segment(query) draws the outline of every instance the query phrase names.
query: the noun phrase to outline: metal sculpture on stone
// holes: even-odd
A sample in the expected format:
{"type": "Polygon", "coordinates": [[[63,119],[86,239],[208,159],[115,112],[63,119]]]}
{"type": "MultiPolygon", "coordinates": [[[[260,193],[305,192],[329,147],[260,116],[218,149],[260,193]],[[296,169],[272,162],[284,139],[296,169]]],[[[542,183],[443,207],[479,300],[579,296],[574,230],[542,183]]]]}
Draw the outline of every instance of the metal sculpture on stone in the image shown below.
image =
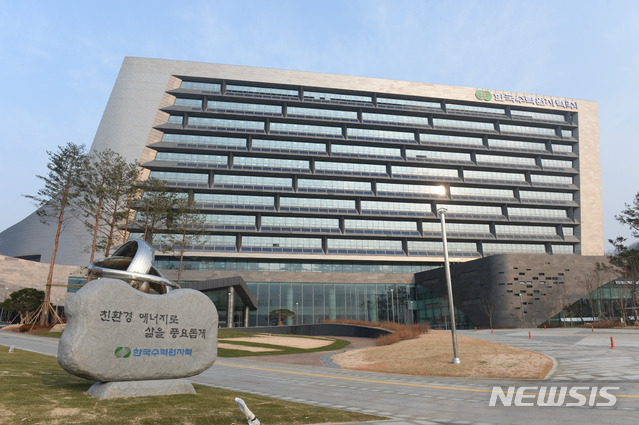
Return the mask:
{"type": "Polygon", "coordinates": [[[210,367],[216,361],[218,317],[214,303],[203,292],[182,288],[164,277],[153,265],[153,251],[143,240],[131,240],[118,248],[111,257],[93,262],[89,267],[89,276],[100,277],[85,284],[66,304],[67,326],[61,338],[58,351],[58,361],[63,369],[74,375],[99,381],[87,391],[95,397],[106,398],[194,393],[192,385],[183,378],[198,374],[210,367]]]}
{"type": "Polygon", "coordinates": [[[125,243],[116,249],[113,256],[103,259],[95,261],[88,266],[88,275],[94,277],[106,277],[120,279],[128,282],[135,288],[145,293],[149,293],[151,288],[160,294],[166,294],[171,288],[176,289],[180,287],[177,284],[163,277],[161,273],[152,265],[154,257],[152,249],[145,241],[134,239],[125,243]]]}

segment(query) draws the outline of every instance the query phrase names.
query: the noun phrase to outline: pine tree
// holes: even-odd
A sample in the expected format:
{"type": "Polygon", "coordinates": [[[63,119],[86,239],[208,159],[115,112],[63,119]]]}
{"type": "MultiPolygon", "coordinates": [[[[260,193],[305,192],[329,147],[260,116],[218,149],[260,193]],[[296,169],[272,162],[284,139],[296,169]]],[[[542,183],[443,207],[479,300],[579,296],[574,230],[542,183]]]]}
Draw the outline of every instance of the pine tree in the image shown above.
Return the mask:
{"type": "Polygon", "coordinates": [[[45,295],[40,314],[40,325],[48,324],[51,307],[50,303],[51,287],[56,257],[61,233],[70,219],[74,219],[73,204],[81,194],[81,178],[87,167],[87,155],[85,146],[69,142],[64,146],[58,147],[57,152],[47,151],[50,160],[47,166],[49,172],[46,176],[38,175],[36,176],[44,182],[44,187],[38,191],[36,195],[24,195],[28,198],[34,200],[39,208],[37,212],[39,216],[44,218],[43,222],[47,224],[54,219],[57,225],[45,290],[45,295]]]}
{"type": "Polygon", "coordinates": [[[90,262],[94,261],[96,249],[103,249],[108,257],[112,245],[125,242],[124,237],[116,238],[120,230],[120,225],[128,212],[126,201],[138,181],[140,172],[137,162],[129,163],[122,156],[110,149],[106,150],[93,153],[89,156],[88,166],[82,180],[82,196],[78,201],[78,206],[84,213],[84,224],[92,234],[92,240],[89,248],[90,256],[90,262]]]}

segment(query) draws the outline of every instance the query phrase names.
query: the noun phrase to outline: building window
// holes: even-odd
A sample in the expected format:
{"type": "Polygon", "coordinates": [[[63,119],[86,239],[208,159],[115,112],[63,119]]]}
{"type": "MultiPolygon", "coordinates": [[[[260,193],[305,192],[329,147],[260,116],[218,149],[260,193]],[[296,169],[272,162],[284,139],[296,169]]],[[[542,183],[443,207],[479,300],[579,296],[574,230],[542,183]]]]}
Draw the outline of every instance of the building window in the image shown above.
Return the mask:
{"type": "Polygon", "coordinates": [[[261,176],[229,175],[214,175],[214,186],[223,187],[229,186],[230,187],[239,187],[253,189],[276,188],[284,189],[282,188],[292,189],[292,179],[288,178],[266,177],[261,176]]]}
{"type": "Polygon", "coordinates": [[[458,152],[433,151],[429,150],[420,150],[406,149],[406,155],[407,159],[412,160],[428,160],[460,162],[465,162],[472,163],[470,153],[458,152]]]}
{"type": "Polygon", "coordinates": [[[447,111],[460,112],[467,112],[485,114],[505,115],[505,110],[502,108],[498,108],[484,107],[464,105],[448,103],[447,102],[446,107],[447,111]]]}
{"type": "Polygon", "coordinates": [[[545,143],[529,142],[512,140],[502,139],[498,139],[488,138],[488,143],[490,147],[522,150],[539,151],[546,151],[546,147],[545,143]]]}
{"type": "Polygon", "coordinates": [[[467,121],[459,120],[445,119],[437,118],[433,118],[433,124],[435,127],[446,128],[454,128],[474,130],[487,131],[495,131],[495,127],[494,123],[490,122],[467,121]]]}
{"type": "Polygon", "coordinates": [[[254,169],[266,169],[276,171],[289,170],[306,171],[310,171],[309,165],[309,161],[286,159],[269,158],[247,157],[243,157],[235,156],[233,162],[233,168],[254,169]]]}
{"type": "Polygon", "coordinates": [[[450,186],[450,193],[452,197],[475,197],[490,198],[509,199],[514,198],[514,194],[512,190],[504,189],[470,188],[472,187],[462,187],[450,186]]]}
{"type": "Polygon", "coordinates": [[[398,125],[426,126],[430,126],[429,122],[427,117],[412,116],[406,115],[396,115],[373,113],[368,113],[366,112],[362,114],[362,118],[363,122],[378,123],[390,123],[398,125]]]}
{"type": "Polygon", "coordinates": [[[299,198],[284,197],[280,197],[280,210],[301,211],[327,211],[343,213],[344,212],[355,212],[355,200],[331,199],[299,198]]]}
{"type": "Polygon", "coordinates": [[[242,138],[217,137],[213,136],[191,135],[182,134],[164,133],[162,140],[164,142],[168,142],[183,143],[230,147],[246,148],[246,139],[242,138]]]}
{"type": "Polygon", "coordinates": [[[565,122],[566,118],[565,114],[544,113],[527,111],[521,110],[511,109],[511,116],[514,118],[524,118],[528,119],[541,120],[561,122],[565,122]]]}
{"type": "Polygon", "coordinates": [[[512,225],[501,225],[497,224],[495,228],[497,235],[537,235],[556,236],[557,234],[556,228],[553,226],[534,226],[512,225]]]}
{"type": "Polygon", "coordinates": [[[430,203],[391,202],[379,201],[361,201],[362,214],[394,215],[395,216],[419,216],[432,215],[430,203]]]}
{"type": "Polygon", "coordinates": [[[194,193],[194,202],[198,204],[211,204],[217,206],[226,207],[230,206],[243,207],[247,209],[253,209],[250,207],[261,206],[265,206],[274,207],[274,198],[269,196],[232,195],[230,194],[216,194],[194,193]]]}
{"type": "Polygon", "coordinates": [[[459,180],[458,170],[454,169],[437,168],[393,166],[391,168],[394,176],[407,178],[418,177],[430,177],[442,180],[459,180]]]}
{"type": "Polygon", "coordinates": [[[494,155],[476,154],[476,160],[478,164],[494,164],[513,165],[532,166],[536,166],[535,158],[531,157],[518,157],[506,156],[494,155]]]}
{"type": "Polygon", "coordinates": [[[233,129],[249,131],[251,130],[256,131],[264,131],[264,123],[260,121],[253,121],[237,120],[213,118],[197,117],[189,117],[189,126],[200,126],[216,128],[233,129]]]}
{"type": "Polygon", "coordinates": [[[161,161],[182,162],[186,162],[200,164],[213,164],[226,166],[228,162],[228,157],[219,155],[210,155],[190,154],[167,152],[158,152],[154,160],[161,161]]]}
{"type": "Polygon", "coordinates": [[[522,190],[520,193],[520,198],[523,200],[536,200],[534,199],[542,200],[546,200],[553,201],[551,200],[564,201],[573,201],[573,193],[557,192],[552,192],[530,191],[526,191],[522,190]]]}
{"type": "Polygon", "coordinates": [[[303,124],[279,123],[271,123],[270,127],[270,131],[274,133],[304,134],[314,134],[337,137],[337,136],[342,137],[342,127],[333,127],[313,125],[303,124]]]}
{"type": "Polygon", "coordinates": [[[556,132],[554,128],[537,127],[502,124],[500,126],[500,131],[505,132],[523,134],[527,134],[545,136],[556,136],[556,132]]]}
{"type": "Polygon", "coordinates": [[[388,158],[401,159],[401,150],[396,148],[388,148],[380,147],[364,146],[333,144],[331,147],[331,155],[341,155],[359,157],[388,158]]]}
{"type": "Polygon", "coordinates": [[[522,208],[514,207],[508,207],[508,212],[509,216],[530,217],[560,218],[568,218],[567,210],[561,209],[522,208]]]}
{"type": "Polygon", "coordinates": [[[150,178],[152,178],[169,182],[183,182],[200,183],[204,183],[208,185],[208,174],[186,173],[173,172],[155,171],[150,172],[150,178]]]}
{"type": "Polygon", "coordinates": [[[428,142],[440,144],[445,145],[455,144],[464,145],[479,146],[483,145],[483,139],[476,137],[457,136],[434,134],[429,134],[419,133],[419,140],[423,142],[428,142]]]}
{"type": "Polygon", "coordinates": [[[270,151],[274,151],[292,153],[311,153],[326,154],[326,144],[303,142],[260,139],[252,139],[252,150],[270,151]]]}
{"type": "Polygon", "coordinates": [[[400,99],[396,99],[383,97],[377,97],[377,102],[378,106],[384,106],[397,107],[411,109],[441,109],[441,103],[437,102],[420,101],[400,99]]]}
{"type": "Polygon", "coordinates": [[[179,106],[184,106],[197,108],[201,109],[202,105],[202,99],[179,98],[176,98],[174,104],[174,105],[179,106]]]}
{"type": "Polygon", "coordinates": [[[251,86],[231,84],[226,85],[225,94],[239,94],[256,96],[259,95],[264,95],[268,97],[282,97],[286,98],[289,97],[299,97],[299,94],[297,90],[282,89],[274,88],[270,88],[251,86]]]}
{"type": "Polygon", "coordinates": [[[565,176],[543,175],[531,174],[531,182],[536,184],[565,185],[573,185],[573,176],[565,176]]]}
{"type": "Polygon", "coordinates": [[[545,245],[541,244],[527,244],[505,243],[487,243],[485,241],[482,245],[484,255],[498,254],[503,253],[534,253],[545,254],[546,252],[545,245]]]}
{"type": "Polygon", "coordinates": [[[525,181],[525,175],[520,173],[512,173],[500,172],[486,171],[464,170],[463,173],[465,180],[473,180],[489,182],[521,182],[525,181]]]}
{"type": "Polygon", "coordinates": [[[217,83],[194,82],[192,81],[182,81],[180,87],[180,88],[185,89],[205,90],[219,93],[221,90],[221,84],[217,83]]]}
{"type": "Polygon", "coordinates": [[[349,138],[358,139],[371,139],[390,140],[415,141],[415,134],[410,132],[393,131],[379,130],[365,129],[353,128],[347,128],[347,134],[349,138]]]}
{"type": "Polygon", "coordinates": [[[369,96],[351,95],[333,93],[312,91],[304,91],[304,100],[326,101],[330,102],[347,103],[358,103],[371,104],[373,99],[369,96]]]}
{"type": "Polygon", "coordinates": [[[313,108],[293,107],[291,106],[287,108],[287,116],[298,116],[316,118],[324,118],[341,120],[352,121],[358,121],[357,111],[351,111],[337,110],[313,108]]]}
{"type": "Polygon", "coordinates": [[[573,164],[572,161],[563,160],[545,159],[542,158],[541,163],[542,163],[542,167],[547,168],[573,168],[573,164]]]}
{"type": "Polygon", "coordinates": [[[369,182],[348,181],[326,180],[298,179],[298,190],[318,192],[332,192],[337,191],[341,192],[364,193],[371,193],[371,186],[369,182]]]}
{"type": "Polygon", "coordinates": [[[357,163],[327,162],[317,161],[315,163],[315,172],[318,173],[326,172],[359,175],[375,175],[386,176],[387,174],[385,165],[357,163]]]}
{"type": "Polygon", "coordinates": [[[260,104],[252,103],[244,103],[221,101],[207,101],[207,108],[211,110],[225,111],[237,113],[267,114],[270,115],[282,115],[282,107],[277,105],[260,104]]]}

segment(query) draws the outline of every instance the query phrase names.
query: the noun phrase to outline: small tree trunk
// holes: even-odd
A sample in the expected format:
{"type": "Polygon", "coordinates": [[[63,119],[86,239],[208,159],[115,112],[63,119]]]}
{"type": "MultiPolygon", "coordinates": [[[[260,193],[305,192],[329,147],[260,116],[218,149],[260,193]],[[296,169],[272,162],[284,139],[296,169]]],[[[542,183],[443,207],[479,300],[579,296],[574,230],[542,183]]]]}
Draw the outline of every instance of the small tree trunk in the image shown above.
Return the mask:
{"type": "Polygon", "coordinates": [[[96,207],[96,209],[93,235],[91,247],[89,263],[92,263],[95,257],[95,253],[96,249],[99,230],[99,218],[101,213],[102,205],[102,199],[100,198],[96,207]]]}
{"type": "Polygon", "coordinates": [[[52,253],[45,289],[45,295],[40,315],[40,324],[45,325],[49,323],[49,310],[48,306],[51,298],[51,291],[54,269],[58,246],[61,233],[65,207],[64,206],[64,202],[66,202],[66,196],[64,199],[63,205],[60,210],[52,253]]]}

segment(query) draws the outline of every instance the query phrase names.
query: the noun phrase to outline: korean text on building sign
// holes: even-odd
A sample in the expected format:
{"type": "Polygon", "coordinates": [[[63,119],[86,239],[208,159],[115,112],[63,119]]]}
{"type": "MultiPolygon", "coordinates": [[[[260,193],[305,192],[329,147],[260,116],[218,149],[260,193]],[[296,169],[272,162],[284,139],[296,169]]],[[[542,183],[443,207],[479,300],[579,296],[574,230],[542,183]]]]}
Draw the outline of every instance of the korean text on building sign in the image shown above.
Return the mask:
{"type": "Polygon", "coordinates": [[[528,103],[539,106],[555,106],[573,109],[577,109],[577,103],[576,101],[538,97],[500,93],[493,93],[493,97],[495,101],[519,103],[528,103]]]}

